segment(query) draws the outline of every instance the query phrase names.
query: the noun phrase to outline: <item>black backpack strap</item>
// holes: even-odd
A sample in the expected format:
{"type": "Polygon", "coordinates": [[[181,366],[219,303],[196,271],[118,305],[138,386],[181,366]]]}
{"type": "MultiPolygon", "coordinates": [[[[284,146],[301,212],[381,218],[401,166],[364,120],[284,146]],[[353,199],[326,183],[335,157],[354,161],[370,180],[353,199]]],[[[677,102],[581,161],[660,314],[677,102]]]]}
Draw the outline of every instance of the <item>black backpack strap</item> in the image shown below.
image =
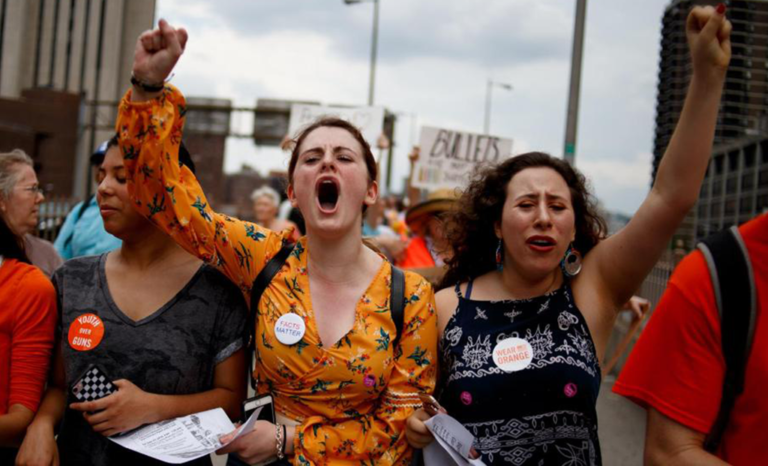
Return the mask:
{"type": "Polygon", "coordinates": [[[247,369],[251,387],[255,389],[255,381],[252,375],[255,352],[255,325],[258,308],[258,304],[264,292],[269,284],[277,273],[285,263],[288,257],[294,248],[294,244],[286,244],[284,242],[282,247],[267,263],[254,280],[251,289],[251,294],[250,311],[248,317],[248,331],[249,335],[247,352],[249,356],[247,369]]]}
{"type": "Polygon", "coordinates": [[[391,283],[390,306],[391,316],[396,328],[397,333],[392,343],[393,353],[397,351],[397,347],[400,339],[404,331],[404,318],[405,296],[405,279],[404,272],[393,265],[391,267],[391,283]]]}
{"type": "Polygon", "coordinates": [[[722,350],[726,365],[720,408],[716,419],[705,440],[704,447],[708,452],[715,452],[718,448],[737,397],[743,392],[746,364],[750,352],[755,329],[756,313],[756,294],[753,271],[746,247],[739,233],[735,226],[704,239],[698,246],[707,261],[721,323],[722,350]]]}

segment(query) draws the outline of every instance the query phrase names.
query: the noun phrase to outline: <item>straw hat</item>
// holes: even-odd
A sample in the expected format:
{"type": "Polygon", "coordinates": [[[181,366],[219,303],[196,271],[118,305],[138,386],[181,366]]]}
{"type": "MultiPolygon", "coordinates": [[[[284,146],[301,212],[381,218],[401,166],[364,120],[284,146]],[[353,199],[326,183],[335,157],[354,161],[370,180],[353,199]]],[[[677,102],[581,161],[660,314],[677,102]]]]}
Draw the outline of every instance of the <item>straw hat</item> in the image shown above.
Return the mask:
{"type": "Polygon", "coordinates": [[[455,208],[460,195],[457,189],[439,189],[428,194],[427,199],[412,206],[406,211],[406,222],[409,228],[418,233],[423,227],[431,216],[441,213],[447,212],[455,208]]]}

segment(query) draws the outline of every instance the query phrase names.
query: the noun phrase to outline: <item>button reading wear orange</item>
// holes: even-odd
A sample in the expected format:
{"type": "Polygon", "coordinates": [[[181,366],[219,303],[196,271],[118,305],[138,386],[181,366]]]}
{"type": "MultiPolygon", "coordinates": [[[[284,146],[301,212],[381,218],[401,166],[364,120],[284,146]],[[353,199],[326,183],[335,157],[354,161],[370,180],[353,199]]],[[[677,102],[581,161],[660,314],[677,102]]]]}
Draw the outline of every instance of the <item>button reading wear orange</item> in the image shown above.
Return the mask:
{"type": "Polygon", "coordinates": [[[89,351],[97,347],[100,343],[104,334],[104,325],[101,319],[96,315],[92,313],[88,313],[80,316],[71,323],[68,334],[68,341],[71,347],[78,351],[89,351]]]}

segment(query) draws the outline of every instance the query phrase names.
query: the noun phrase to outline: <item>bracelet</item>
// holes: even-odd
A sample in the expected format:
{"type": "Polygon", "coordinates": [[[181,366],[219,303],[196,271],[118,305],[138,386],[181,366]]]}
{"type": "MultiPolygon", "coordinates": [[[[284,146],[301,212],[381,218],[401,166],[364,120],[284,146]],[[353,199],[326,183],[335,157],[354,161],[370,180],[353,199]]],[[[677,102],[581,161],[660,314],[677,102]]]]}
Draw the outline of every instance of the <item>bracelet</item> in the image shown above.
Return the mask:
{"type": "Polygon", "coordinates": [[[135,75],[131,74],[130,83],[146,92],[158,92],[163,90],[166,82],[162,82],[159,84],[154,84],[146,83],[142,81],[135,77],[135,75]]]}
{"type": "Polygon", "coordinates": [[[284,424],[282,425],[283,435],[282,453],[284,457],[286,453],[287,443],[287,438],[286,425],[284,424]]]}
{"type": "Polygon", "coordinates": [[[280,425],[281,424],[276,424],[275,436],[276,440],[276,455],[278,459],[282,460],[285,456],[283,452],[285,445],[285,427],[280,425]]]}

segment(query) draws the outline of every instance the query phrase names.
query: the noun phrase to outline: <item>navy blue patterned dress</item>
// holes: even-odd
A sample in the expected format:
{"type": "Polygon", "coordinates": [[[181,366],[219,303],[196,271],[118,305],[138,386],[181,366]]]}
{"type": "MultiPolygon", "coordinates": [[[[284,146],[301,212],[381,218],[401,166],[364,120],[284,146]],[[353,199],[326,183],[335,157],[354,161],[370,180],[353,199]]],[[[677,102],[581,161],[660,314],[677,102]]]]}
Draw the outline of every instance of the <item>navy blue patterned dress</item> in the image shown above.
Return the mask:
{"type": "Polygon", "coordinates": [[[441,343],[442,392],[438,395],[440,403],[476,437],[476,447],[487,465],[548,465],[589,466],[602,464],[597,429],[596,402],[600,386],[600,369],[593,342],[585,320],[573,301],[571,289],[568,283],[552,293],[526,300],[480,301],[470,300],[473,282],[469,282],[465,298],[456,286],[459,301],[457,310],[446,326],[441,343]],[[512,337],[521,338],[531,345],[533,356],[528,366],[521,370],[506,372],[494,363],[492,353],[497,343],[512,337]]]}

